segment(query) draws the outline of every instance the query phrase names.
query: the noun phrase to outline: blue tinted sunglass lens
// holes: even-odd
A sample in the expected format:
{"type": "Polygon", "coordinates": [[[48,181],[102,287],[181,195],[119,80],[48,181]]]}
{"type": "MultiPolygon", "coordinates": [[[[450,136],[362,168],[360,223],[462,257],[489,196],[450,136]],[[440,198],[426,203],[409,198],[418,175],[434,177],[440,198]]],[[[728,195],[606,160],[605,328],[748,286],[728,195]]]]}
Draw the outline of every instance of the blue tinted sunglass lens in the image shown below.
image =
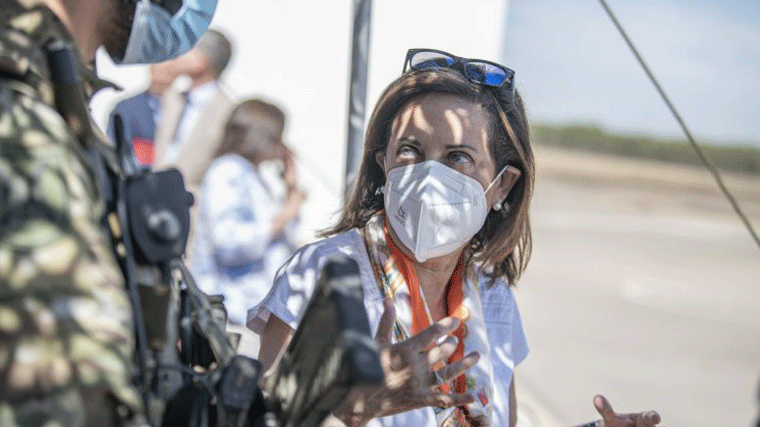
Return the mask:
{"type": "Polygon", "coordinates": [[[422,51],[424,52],[419,52],[413,55],[410,61],[411,68],[417,70],[421,69],[440,68],[448,68],[454,63],[454,59],[441,53],[422,51]]]}
{"type": "Polygon", "coordinates": [[[473,62],[469,62],[466,72],[469,79],[475,82],[491,86],[499,86],[507,80],[507,75],[505,70],[492,64],[473,62]]]}
{"type": "Polygon", "coordinates": [[[504,74],[502,73],[497,73],[493,74],[487,74],[485,78],[485,84],[492,86],[499,86],[504,83],[506,79],[504,74]]]}

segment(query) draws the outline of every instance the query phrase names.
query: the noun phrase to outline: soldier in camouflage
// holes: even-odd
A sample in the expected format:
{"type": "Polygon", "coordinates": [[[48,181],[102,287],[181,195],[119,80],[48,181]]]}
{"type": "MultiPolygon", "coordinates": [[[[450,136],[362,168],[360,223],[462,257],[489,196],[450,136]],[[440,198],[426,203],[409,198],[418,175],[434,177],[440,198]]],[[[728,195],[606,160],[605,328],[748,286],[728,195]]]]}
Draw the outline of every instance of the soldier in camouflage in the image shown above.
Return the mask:
{"type": "Polygon", "coordinates": [[[85,93],[89,96],[102,85],[88,64],[93,62],[95,49],[104,44],[109,52],[125,50],[136,2],[121,0],[0,0],[0,426],[99,426],[122,425],[128,420],[139,419],[142,404],[134,384],[132,313],[120,271],[111,250],[109,239],[100,224],[105,211],[96,182],[82,147],[69,123],[56,111],[45,49],[53,40],[75,44],[81,73],[85,78],[85,93]]]}

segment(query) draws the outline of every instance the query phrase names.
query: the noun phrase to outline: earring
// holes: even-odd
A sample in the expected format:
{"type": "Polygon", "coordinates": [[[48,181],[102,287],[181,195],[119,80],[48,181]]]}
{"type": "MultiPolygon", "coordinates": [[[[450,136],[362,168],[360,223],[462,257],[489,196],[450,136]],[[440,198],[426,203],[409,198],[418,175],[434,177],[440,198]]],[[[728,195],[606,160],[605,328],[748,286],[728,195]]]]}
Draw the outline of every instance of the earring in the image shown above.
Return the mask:
{"type": "Polygon", "coordinates": [[[497,211],[500,211],[502,208],[503,207],[501,202],[497,202],[493,204],[493,209],[497,211]]]}

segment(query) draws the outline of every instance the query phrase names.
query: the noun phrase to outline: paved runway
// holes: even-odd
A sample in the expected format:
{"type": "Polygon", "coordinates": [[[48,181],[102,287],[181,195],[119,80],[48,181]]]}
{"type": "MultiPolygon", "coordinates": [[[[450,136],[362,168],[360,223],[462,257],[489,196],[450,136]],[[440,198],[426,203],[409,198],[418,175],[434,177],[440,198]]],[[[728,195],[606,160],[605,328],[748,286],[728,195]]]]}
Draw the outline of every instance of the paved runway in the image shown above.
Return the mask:
{"type": "MultiPolygon", "coordinates": [[[[658,409],[667,426],[711,427],[722,426],[749,426],[760,410],[757,393],[760,382],[760,250],[723,200],[700,185],[631,179],[588,179],[594,175],[560,174],[550,168],[563,160],[562,153],[550,153],[537,183],[533,208],[534,254],[527,272],[518,285],[517,295],[532,351],[525,363],[517,368],[516,386],[524,404],[523,425],[573,425],[599,418],[591,403],[595,393],[605,394],[618,411],[658,409]]],[[[742,200],[752,214],[756,227],[760,226],[760,203],[750,184],[742,200]]]]}

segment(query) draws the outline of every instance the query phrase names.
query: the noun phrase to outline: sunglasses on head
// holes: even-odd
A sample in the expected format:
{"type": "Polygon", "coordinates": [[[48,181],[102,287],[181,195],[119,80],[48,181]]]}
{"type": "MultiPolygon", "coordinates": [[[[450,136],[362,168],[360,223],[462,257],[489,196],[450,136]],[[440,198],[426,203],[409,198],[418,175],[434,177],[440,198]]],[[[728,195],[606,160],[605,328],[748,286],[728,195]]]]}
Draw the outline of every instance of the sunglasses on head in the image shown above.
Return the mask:
{"type": "Polygon", "coordinates": [[[410,49],[407,53],[403,71],[412,70],[445,69],[454,69],[460,71],[468,80],[481,85],[497,88],[509,92],[514,92],[514,71],[502,65],[487,60],[462,58],[443,51],[431,49],[410,49]]]}

